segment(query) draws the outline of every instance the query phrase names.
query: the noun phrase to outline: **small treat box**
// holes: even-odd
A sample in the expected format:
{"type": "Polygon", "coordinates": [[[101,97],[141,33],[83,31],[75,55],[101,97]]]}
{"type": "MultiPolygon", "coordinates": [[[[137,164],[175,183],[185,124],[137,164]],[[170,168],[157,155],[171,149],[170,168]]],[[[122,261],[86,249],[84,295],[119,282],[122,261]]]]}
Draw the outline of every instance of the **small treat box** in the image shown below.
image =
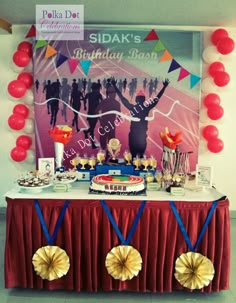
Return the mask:
{"type": "Polygon", "coordinates": [[[152,170],[151,169],[145,170],[140,169],[138,170],[134,170],[134,175],[140,176],[144,178],[146,178],[146,176],[152,174],[154,177],[157,173],[157,170],[156,169],[152,170]]]}
{"type": "Polygon", "coordinates": [[[161,185],[159,183],[155,182],[150,182],[148,183],[147,184],[147,190],[152,191],[159,191],[161,189],[161,185]]]}
{"type": "Polygon", "coordinates": [[[80,181],[91,181],[92,178],[96,175],[96,171],[95,170],[85,169],[78,169],[77,172],[77,180],[80,181]]]}
{"type": "Polygon", "coordinates": [[[171,186],[170,189],[170,191],[171,195],[176,196],[184,196],[185,194],[185,188],[183,187],[175,187],[171,186]]]}

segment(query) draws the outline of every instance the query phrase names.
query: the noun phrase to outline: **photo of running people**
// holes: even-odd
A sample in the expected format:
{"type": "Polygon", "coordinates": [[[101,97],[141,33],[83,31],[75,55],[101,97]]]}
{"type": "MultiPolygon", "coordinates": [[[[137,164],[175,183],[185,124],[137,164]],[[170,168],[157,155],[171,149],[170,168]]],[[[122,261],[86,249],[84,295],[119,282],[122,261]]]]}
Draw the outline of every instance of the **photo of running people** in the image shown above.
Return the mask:
{"type": "Polygon", "coordinates": [[[133,157],[155,156],[160,166],[163,147],[159,134],[167,127],[173,134],[178,131],[183,132],[183,141],[179,149],[184,152],[190,152],[190,169],[195,168],[198,159],[199,127],[200,85],[190,85],[190,75],[201,75],[201,34],[197,32],[165,31],[156,29],[157,39],[145,40],[151,29],[97,28],[85,29],[84,41],[47,41],[50,45],[56,49],[58,53],[78,61],[75,71],[71,73],[68,61],[56,68],[57,56],[53,56],[47,59],[44,58],[45,48],[35,49],[34,62],[34,86],[36,145],[36,158],[54,157],[54,145],[48,131],[57,125],[69,125],[73,131],[73,136],[70,142],[65,146],[64,157],[64,164],[70,168],[69,162],[77,153],[81,156],[95,156],[100,149],[105,150],[108,142],[111,138],[118,138],[122,145],[120,155],[121,159],[124,152],[129,150],[133,157]],[[173,59],[161,60],[165,50],[158,50],[157,44],[161,41],[173,59]],[[88,71],[83,68],[83,62],[89,63],[88,71]],[[187,71],[185,78],[180,76],[182,70],[187,71]],[[177,63],[178,68],[173,68],[173,63],[177,63]]]}

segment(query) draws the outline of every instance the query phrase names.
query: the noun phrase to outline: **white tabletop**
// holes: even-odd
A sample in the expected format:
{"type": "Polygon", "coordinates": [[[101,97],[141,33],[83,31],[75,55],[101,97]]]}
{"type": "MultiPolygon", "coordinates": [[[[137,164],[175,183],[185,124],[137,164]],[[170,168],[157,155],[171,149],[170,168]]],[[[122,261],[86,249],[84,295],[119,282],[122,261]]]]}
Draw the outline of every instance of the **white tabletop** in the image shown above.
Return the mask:
{"type": "Polygon", "coordinates": [[[221,197],[225,195],[221,193],[212,188],[207,189],[203,189],[199,191],[194,191],[185,189],[185,196],[174,196],[167,192],[162,190],[158,191],[146,191],[146,195],[139,195],[135,196],[125,195],[116,195],[94,194],[89,194],[89,182],[77,182],[79,181],[73,183],[71,188],[66,192],[53,192],[53,186],[44,189],[39,194],[33,191],[21,189],[17,186],[8,191],[4,196],[13,199],[36,199],[34,198],[43,199],[69,199],[90,200],[92,199],[97,200],[101,199],[112,200],[138,200],[161,201],[171,200],[178,201],[199,201],[210,202],[221,198],[221,197]]]}

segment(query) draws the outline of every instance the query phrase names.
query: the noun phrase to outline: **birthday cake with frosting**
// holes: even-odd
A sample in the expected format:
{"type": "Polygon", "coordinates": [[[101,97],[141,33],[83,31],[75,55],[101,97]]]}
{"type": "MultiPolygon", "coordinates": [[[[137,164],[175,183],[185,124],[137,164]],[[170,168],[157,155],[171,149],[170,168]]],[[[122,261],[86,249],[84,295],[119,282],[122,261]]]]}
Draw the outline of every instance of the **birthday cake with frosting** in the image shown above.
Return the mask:
{"type": "Polygon", "coordinates": [[[129,195],[135,195],[143,193],[145,193],[145,183],[144,178],[140,177],[141,176],[125,175],[117,175],[101,174],[93,177],[91,181],[90,188],[90,192],[95,193],[117,194],[129,195]]]}

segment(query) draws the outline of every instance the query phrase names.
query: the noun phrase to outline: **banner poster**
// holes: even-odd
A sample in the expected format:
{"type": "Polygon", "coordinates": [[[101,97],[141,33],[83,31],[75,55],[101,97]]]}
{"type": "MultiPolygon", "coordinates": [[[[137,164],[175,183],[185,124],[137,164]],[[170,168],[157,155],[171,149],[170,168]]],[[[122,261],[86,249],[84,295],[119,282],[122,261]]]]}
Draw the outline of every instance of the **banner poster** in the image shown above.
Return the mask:
{"type": "Polygon", "coordinates": [[[190,170],[194,171],[197,163],[199,138],[199,121],[202,37],[200,32],[165,30],[160,30],[156,28],[120,26],[85,26],[84,33],[84,40],[72,41],[49,41],[43,38],[35,41],[33,66],[34,74],[35,121],[36,139],[36,159],[55,157],[54,144],[48,133],[55,125],[67,125],[73,128],[73,137],[64,150],[64,164],[67,169],[71,168],[70,161],[78,154],[82,156],[96,156],[99,149],[106,149],[107,143],[110,138],[118,138],[122,145],[119,158],[123,158],[124,151],[129,150],[133,153],[148,157],[154,156],[157,160],[160,169],[163,146],[159,132],[164,132],[167,127],[172,134],[181,131],[183,135],[183,141],[179,147],[180,151],[189,152],[190,157],[190,170]],[[159,99],[154,98],[162,91],[164,82],[170,81],[159,99]],[[145,103],[139,102],[141,96],[145,103]]]}

